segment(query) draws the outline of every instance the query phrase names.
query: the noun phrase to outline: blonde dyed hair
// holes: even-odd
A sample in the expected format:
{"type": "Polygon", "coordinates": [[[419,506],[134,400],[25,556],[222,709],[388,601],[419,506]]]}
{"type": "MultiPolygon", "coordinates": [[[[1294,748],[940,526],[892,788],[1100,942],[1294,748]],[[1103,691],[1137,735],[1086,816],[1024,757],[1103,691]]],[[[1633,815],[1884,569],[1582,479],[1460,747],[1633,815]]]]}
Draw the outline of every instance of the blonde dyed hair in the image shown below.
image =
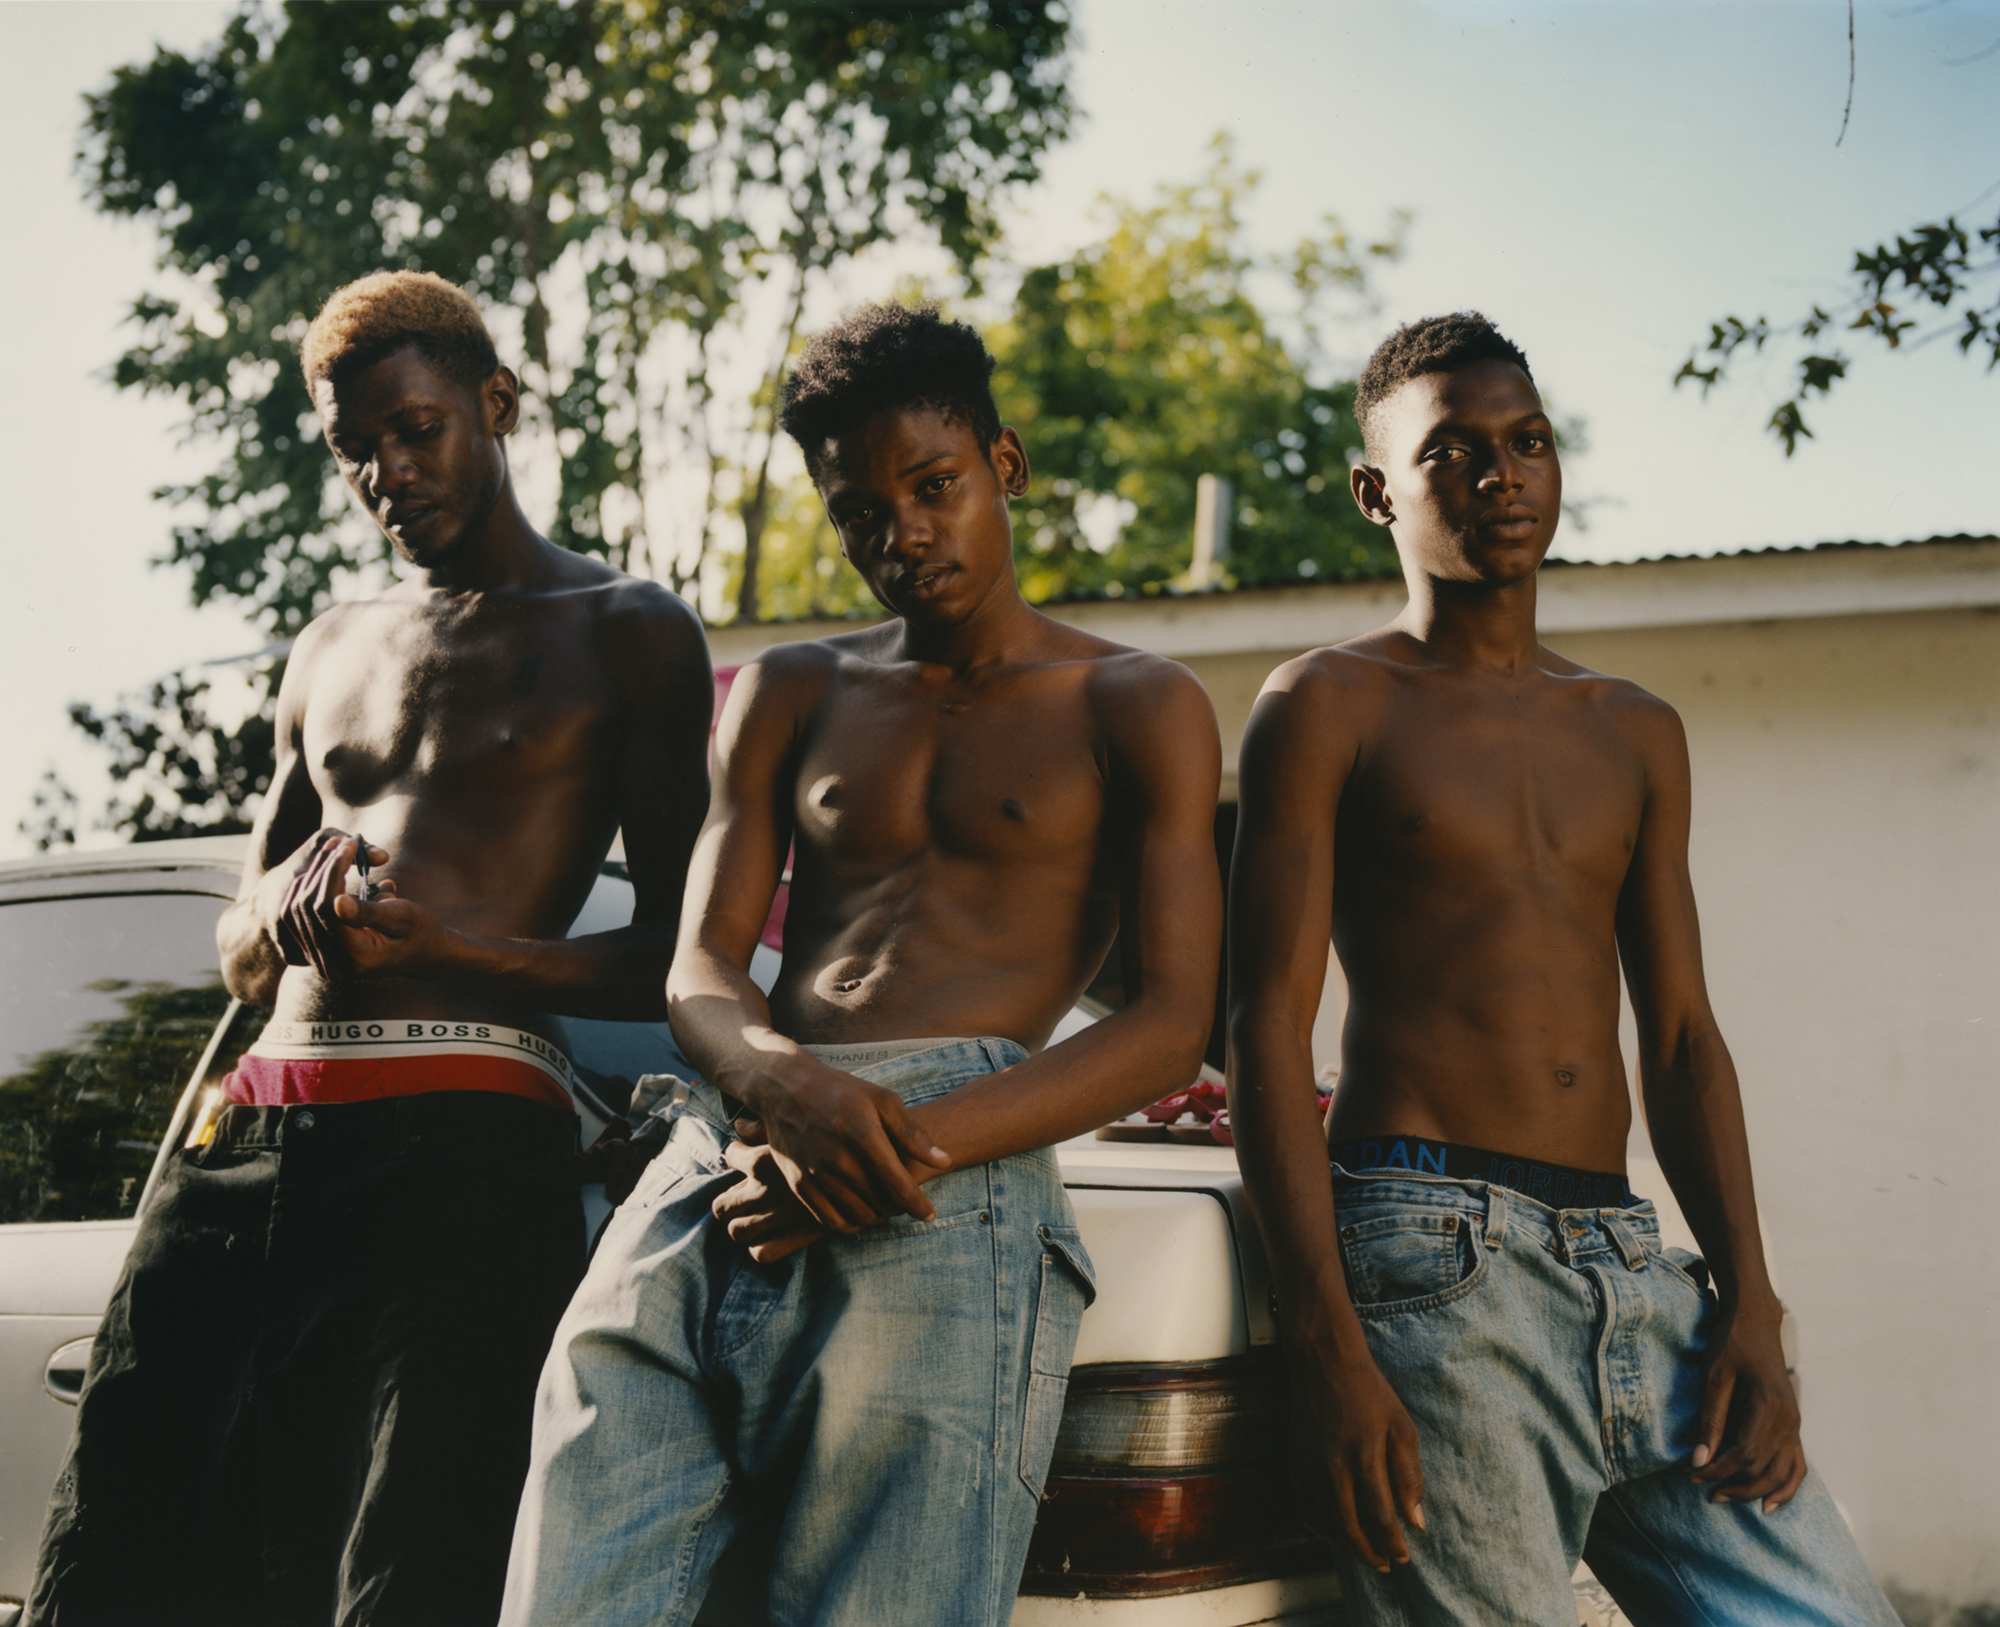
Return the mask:
{"type": "Polygon", "coordinates": [[[500,365],[494,343],[475,302],[461,287],[429,272],[378,271],[339,288],[326,301],[306,332],[299,357],[309,391],[323,378],[336,383],[406,347],[414,347],[434,367],[471,389],[486,381],[500,365]]]}

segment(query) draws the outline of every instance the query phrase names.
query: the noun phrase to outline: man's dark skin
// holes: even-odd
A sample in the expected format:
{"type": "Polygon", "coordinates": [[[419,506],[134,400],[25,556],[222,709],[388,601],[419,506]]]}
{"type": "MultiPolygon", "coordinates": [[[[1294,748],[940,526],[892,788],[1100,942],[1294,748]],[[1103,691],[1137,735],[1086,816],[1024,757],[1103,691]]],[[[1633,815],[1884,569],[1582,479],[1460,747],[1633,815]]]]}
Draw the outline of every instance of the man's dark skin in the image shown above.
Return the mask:
{"type": "Polygon", "coordinates": [[[705,641],[696,617],[670,592],[553,545],[531,528],[512,489],[504,441],[519,419],[518,383],[506,367],[469,387],[407,346],[336,382],[318,380],[314,400],[342,476],[415,574],[378,598],[329,610],[296,640],[279,693],[274,784],[257,820],[240,895],[217,929],[225,980],[233,994],[301,1021],[394,1017],[476,1019],[563,1040],[557,1013],[657,1020],[688,856],[707,803],[706,736],[713,697],[705,641]],[[572,940],[563,937],[589,893],[611,839],[621,829],[636,902],[631,926],[572,940]],[[371,902],[349,888],[358,837],[365,830],[379,892],[371,902]]]}
{"type": "Polygon", "coordinates": [[[1112,1119],[1195,1074],[1205,1040],[1222,910],[1210,829],[1220,752],[1208,699],[1185,668],[1062,626],[1028,607],[1015,584],[1007,500],[1028,488],[1028,459],[1011,428],[987,448],[968,425],[928,407],[879,412],[810,461],[844,553],[899,621],[822,641],[775,647],[736,679],[719,731],[717,797],[690,871],[689,902],[669,986],[676,1035],[708,1080],[758,1116],[731,1160],[749,1176],[717,1208],[760,1261],[899,1212],[931,1216],[920,1183],[936,1174],[1048,1145],[1112,1119]],[[803,1044],[982,1035],[1014,1039],[1036,1055],[913,1111],[895,1094],[817,1061],[803,1044]],[[1040,1049],[1089,982],[1121,927],[1130,1004],[1052,1049],[1040,1049]],[[783,971],[767,1002],[747,971],[789,844],[795,844],[783,971]]]}
{"type": "Polygon", "coordinates": [[[1723,1314],[1710,1346],[1693,1476],[1721,1499],[1787,1503],[1805,1477],[1798,1409],[1779,1344],[1780,1309],[1763,1262],[1737,1078],[1707,1001],[1687,858],[1691,792],[1685,736],[1674,710],[1631,683],[1587,671],[1540,645],[1535,632],[1536,576],[1560,518],[1561,476],[1552,427],[1529,377],[1511,362],[1491,361],[1409,379],[1379,406],[1370,462],[1352,472],[1356,502],[1395,536],[1410,591],[1407,609],[1388,627],[1282,666],[1265,685],[1243,746],[1242,810],[1232,882],[1230,1095],[1236,1147],[1275,1270],[1299,1427],[1316,1485],[1310,1516],[1379,1570],[1409,1559],[1402,1521],[1423,1525],[1416,1429],[1370,1354],[1342,1272],[1326,1148],[1361,1136],[1403,1134],[1469,1144],[1601,1172],[1623,1172],[1630,1111],[1618,1031],[1621,956],[1638,1020],[1641,1083],[1655,1151],[1714,1274],[1723,1314]],[[1338,1093],[1323,1133],[1315,1106],[1310,1034],[1325,975],[1329,925],[1350,989],[1338,1093]]]}

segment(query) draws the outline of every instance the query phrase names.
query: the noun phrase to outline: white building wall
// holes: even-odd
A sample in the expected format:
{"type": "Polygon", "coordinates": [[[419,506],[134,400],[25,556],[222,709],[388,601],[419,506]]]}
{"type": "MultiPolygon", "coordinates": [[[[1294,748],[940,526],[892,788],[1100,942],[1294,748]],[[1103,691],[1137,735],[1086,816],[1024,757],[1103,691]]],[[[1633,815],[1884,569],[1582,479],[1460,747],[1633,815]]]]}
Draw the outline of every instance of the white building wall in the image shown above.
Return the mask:
{"type": "Polygon", "coordinates": [[[2000,1600],[2000,1222],[1993,1196],[2000,1157],[2000,616],[1988,609],[1560,635],[1550,642],[1583,664],[1631,677],[1677,706],[1686,722],[1694,773],[1692,861],[1712,997],[1742,1079],[1757,1182],[1778,1276],[1799,1323],[1808,1452],[1848,1510],[1878,1572],[1908,1588],[1957,1600],[2000,1600]]]}

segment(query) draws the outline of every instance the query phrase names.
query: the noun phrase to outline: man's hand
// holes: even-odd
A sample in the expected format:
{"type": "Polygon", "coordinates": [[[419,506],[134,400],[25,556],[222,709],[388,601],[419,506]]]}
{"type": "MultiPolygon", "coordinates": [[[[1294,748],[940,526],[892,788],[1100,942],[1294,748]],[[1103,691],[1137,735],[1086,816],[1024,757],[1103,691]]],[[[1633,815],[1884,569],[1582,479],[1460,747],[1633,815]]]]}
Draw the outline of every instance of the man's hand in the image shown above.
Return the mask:
{"type": "MultiPolygon", "coordinates": [[[[341,942],[337,901],[345,895],[358,844],[358,839],[338,829],[323,828],[305,841],[284,864],[272,866],[257,886],[258,917],[264,933],[287,965],[312,967],[325,979],[345,975],[347,968],[341,942]]],[[[385,862],[389,854],[370,845],[370,864],[385,862]]]]}
{"type": "Polygon", "coordinates": [[[774,1152],[766,1145],[738,1140],[731,1143],[725,1155],[730,1167],[739,1171],[744,1178],[721,1194],[711,1207],[716,1219],[725,1224],[731,1240],[747,1249],[753,1262],[770,1264],[824,1237],[827,1233],[793,1191],[774,1152]]]}
{"type": "Polygon", "coordinates": [[[894,1092],[815,1062],[809,1071],[760,1096],[758,1104],[765,1140],[787,1186],[822,1228],[848,1234],[899,1211],[927,1221],[936,1213],[918,1182],[951,1166],[950,1156],[932,1142],[894,1092]]]}
{"type": "Polygon", "coordinates": [[[1373,1361],[1363,1354],[1358,1361],[1328,1362],[1302,1351],[1291,1361],[1294,1453],[1302,1488],[1300,1512],[1309,1529],[1330,1542],[1344,1539],[1363,1562],[1382,1572],[1410,1560],[1402,1522],[1426,1528],[1421,1506],[1423,1483],[1416,1430],[1402,1404],[1373,1361]]]}
{"type": "MultiPolygon", "coordinates": [[[[335,980],[432,971],[448,964],[453,934],[419,905],[399,897],[393,879],[373,884],[368,898],[358,892],[356,861],[360,838],[329,827],[314,834],[285,864],[267,873],[259,889],[265,933],[289,965],[311,966],[324,979],[335,980]]],[[[388,851],[370,843],[369,866],[379,866],[391,859],[388,851]]]]}
{"type": "Polygon", "coordinates": [[[1731,1307],[1706,1363],[1703,1402],[1698,1419],[1698,1440],[1692,1455],[1694,1483],[1713,1487],[1711,1501],[1762,1501],[1762,1511],[1768,1514],[1792,1500],[1808,1471],[1800,1437],[1800,1409],[1784,1363],[1779,1331],[1782,1312],[1774,1300],[1768,1308],[1731,1307]]]}

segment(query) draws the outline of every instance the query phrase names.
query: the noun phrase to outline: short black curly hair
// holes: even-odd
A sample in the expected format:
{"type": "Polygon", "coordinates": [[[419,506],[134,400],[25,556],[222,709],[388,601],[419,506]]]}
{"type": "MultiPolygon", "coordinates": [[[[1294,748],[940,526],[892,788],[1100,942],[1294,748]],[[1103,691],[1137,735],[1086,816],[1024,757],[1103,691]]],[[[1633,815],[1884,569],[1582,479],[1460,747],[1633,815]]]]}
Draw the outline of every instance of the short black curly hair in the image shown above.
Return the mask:
{"type": "Polygon", "coordinates": [[[877,412],[926,406],[970,427],[983,447],[991,447],[1002,427],[989,382],[996,363],[975,329],[943,317],[935,304],[910,306],[888,303],[862,306],[811,340],[784,382],[779,425],[800,444],[815,480],[827,442],[851,431],[877,412]]]}
{"type": "Polygon", "coordinates": [[[1524,353],[1477,310],[1427,317],[1398,328],[1377,347],[1362,370],[1357,387],[1355,410],[1371,460],[1378,455],[1374,421],[1381,404],[1406,381],[1426,374],[1452,372],[1481,361],[1496,360],[1514,363],[1533,383],[1533,375],[1524,353]]]}

